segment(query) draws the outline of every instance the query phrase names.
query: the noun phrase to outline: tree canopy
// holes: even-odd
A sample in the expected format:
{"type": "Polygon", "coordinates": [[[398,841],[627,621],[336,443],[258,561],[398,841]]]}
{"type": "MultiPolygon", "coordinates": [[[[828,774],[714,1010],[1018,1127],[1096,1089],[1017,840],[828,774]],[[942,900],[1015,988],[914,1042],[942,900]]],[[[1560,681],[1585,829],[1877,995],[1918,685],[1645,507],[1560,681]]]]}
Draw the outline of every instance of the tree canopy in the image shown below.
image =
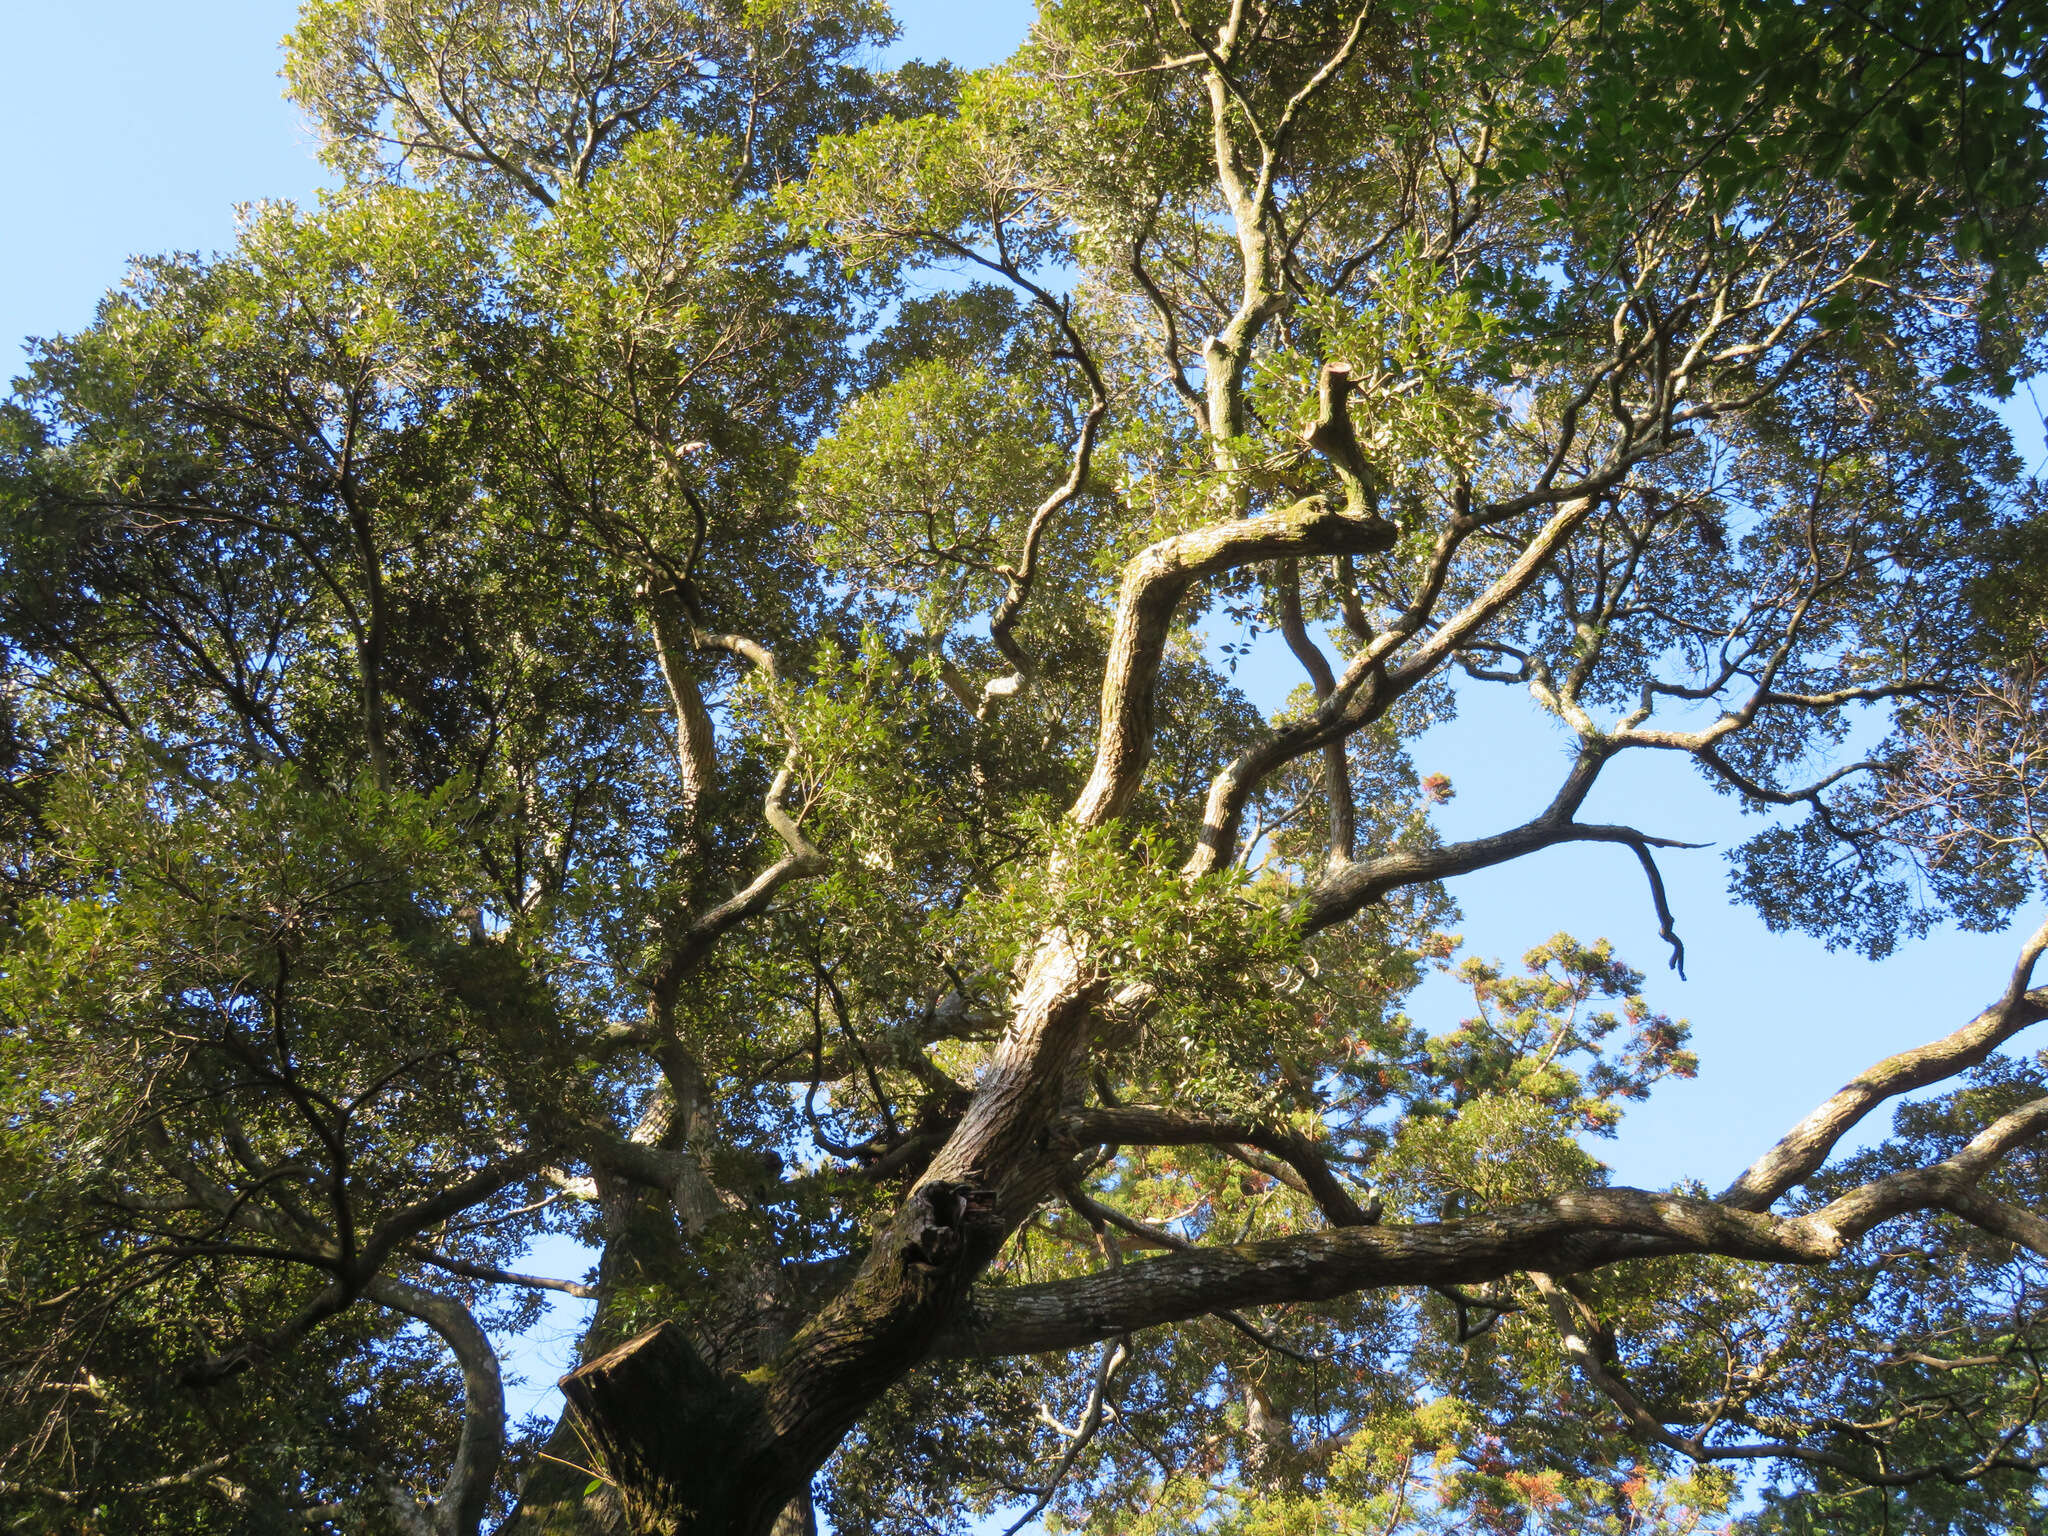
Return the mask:
{"type": "Polygon", "coordinates": [[[0,1127],[0,1512],[20,1531],[517,1533],[913,1536],[995,1520],[1104,1533],[2031,1531],[2048,1454],[2048,1064],[2020,1036],[2048,1015],[2044,925],[1905,1053],[1867,1063],[1725,1190],[1616,1186],[1599,1139],[1695,1058],[1607,942],[1531,928],[1519,962],[1458,955],[1457,879],[1565,843],[1606,844],[1683,963],[1656,830],[1584,818],[1599,775],[1627,756],[1678,758],[1761,819],[1730,861],[1730,900],[1876,958],[1943,921],[1998,932],[2041,901],[2048,865],[2048,520],[1995,406],[2045,365],[2048,13],[1920,0],[1047,0],[1022,50],[988,71],[875,62],[894,25],[879,0],[306,0],[284,70],[336,177],[317,208],[255,207],[229,253],[142,260],[85,331],[38,342],[0,415],[0,1127]],[[1555,723],[1547,807],[1456,841],[1431,816],[1452,787],[1410,762],[1417,735],[1480,695],[1555,723]],[[507,1423],[502,1371],[555,1292],[594,1302],[560,1423],[507,1423]],[[1283,710],[1255,707],[1230,662],[1263,636],[1300,670],[1283,710]],[[529,1273],[535,1243],[566,1235],[592,1253],[586,1275],[529,1273]],[[1406,1011],[1439,972],[1470,993],[1462,1021],[1406,1011]]]}

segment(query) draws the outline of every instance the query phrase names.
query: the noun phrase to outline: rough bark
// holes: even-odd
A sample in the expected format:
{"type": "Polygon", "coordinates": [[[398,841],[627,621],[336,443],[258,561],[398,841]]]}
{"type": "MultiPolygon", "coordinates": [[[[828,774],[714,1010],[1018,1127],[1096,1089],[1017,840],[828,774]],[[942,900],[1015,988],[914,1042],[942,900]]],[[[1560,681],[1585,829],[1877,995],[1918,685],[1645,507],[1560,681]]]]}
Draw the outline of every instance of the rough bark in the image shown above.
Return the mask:
{"type": "Polygon", "coordinates": [[[637,1536],[674,1536],[682,1530],[735,1530],[743,1491],[721,1473],[744,1455],[757,1408],[736,1386],[707,1366],[675,1323],[666,1321],[590,1361],[561,1380],[562,1391],[599,1463],[615,1487],[627,1528],[637,1536]]]}
{"type": "MultiPolygon", "coordinates": [[[[790,1505],[805,1498],[811,1475],[873,1399],[925,1355],[936,1320],[957,1310],[968,1285],[1008,1232],[985,1191],[929,1180],[908,1200],[846,1292],[800,1333],[782,1359],[739,1377],[713,1368],[673,1321],[630,1339],[562,1378],[572,1427],[613,1489],[621,1529],[635,1536],[756,1536],[810,1518],[790,1505]]],[[[557,1524],[539,1520],[515,1526],[520,1535],[602,1529],[565,1510],[557,1524]]]]}
{"type": "Polygon", "coordinates": [[[1124,1264],[1072,1280],[996,1289],[977,1295],[971,1309],[937,1341],[934,1352],[950,1356],[1019,1354],[1079,1348],[1121,1332],[1199,1317],[1215,1311],[1293,1301],[1316,1301],[1374,1287],[1479,1284],[1527,1269],[1574,1270],[1648,1252],[1713,1252],[1739,1258],[1800,1264],[1821,1262],[1841,1251],[1841,1233],[1820,1219],[1784,1220],[1732,1210],[1715,1202],[1626,1189],[1581,1191],[1456,1222],[1351,1227],[1235,1245],[1202,1248],[1124,1264]],[[1656,1239],[1651,1249],[1625,1238],[1656,1239]]]}
{"type": "Polygon", "coordinates": [[[1351,1227],[1235,1245],[1190,1249],[1068,1280],[994,1290],[976,1297],[972,1308],[933,1345],[937,1354],[986,1356],[1074,1349],[1129,1331],[1234,1308],[1325,1299],[1369,1288],[1482,1284],[1518,1272],[1576,1273],[1634,1257],[1707,1253],[1759,1262],[1813,1264],[1827,1262],[1881,1223],[1914,1210],[1945,1209],[2027,1246],[2048,1242],[2048,1224],[1981,1194],[1982,1177],[2014,1150],[2048,1135],[2048,1098],[2020,1106],[1987,1127],[1951,1157],[1926,1167],[1903,1170],[1868,1181],[1804,1216],[1776,1217],[1714,1200],[1621,1188],[1578,1191],[1457,1221],[1386,1227],[1351,1227]]]}

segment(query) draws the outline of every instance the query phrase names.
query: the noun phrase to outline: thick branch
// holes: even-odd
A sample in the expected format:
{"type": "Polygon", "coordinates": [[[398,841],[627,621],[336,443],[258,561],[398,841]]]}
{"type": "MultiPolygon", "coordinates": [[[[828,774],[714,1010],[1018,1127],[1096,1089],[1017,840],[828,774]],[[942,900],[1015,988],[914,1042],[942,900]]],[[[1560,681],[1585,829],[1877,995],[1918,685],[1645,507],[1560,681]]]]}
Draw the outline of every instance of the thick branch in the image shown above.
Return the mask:
{"type": "Polygon", "coordinates": [[[2009,1113],[1978,1134],[1959,1153],[1926,1168],[1902,1171],[1851,1189],[1805,1220],[1831,1228],[1844,1241],[1851,1241],[1890,1218],[1915,1209],[1950,1208],[1973,1193],[1979,1180],[2010,1152],[2048,1133],[2048,1099],[2043,1097],[2009,1113]]]}
{"type": "Polygon", "coordinates": [[[442,1338],[456,1358],[464,1380],[463,1425],[453,1465],[433,1504],[433,1528],[437,1536],[475,1536],[485,1515],[504,1448],[504,1400],[499,1362],[488,1338],[467,1308],[454,1299],[398,1280],[379,1277],[367,1289],[370,1299],[421,1321],[442,1338]]]}
{"type": "Polygon", "coordinates": [[[1825,1263],[1882,1221],[1915,1209],[1952,1209],[2019,1232],[1996,1203],[1974,1199],[1976,1182],[2006,1154],[2048,1132],[2048,1098],[2009,1113],[1975,1137],[1961,1152],[1931,1167],[1901,1171],[1861,1185],[1808,1217],[1777,1218],[1712,1201],[1624,1188],[1584,1190],[1452,1222],[1349,1228],[1176,1253],[1070,1280],[985,1290],[937,1340],[935,1354],[983,1357],[1074,1349],[1126,1332],[1233,1308],[1324,1300],[1365,1289],[1405,1286],[1467,1286],[1526,1271],[1579,1272],[1628,1258],[1692,1253],[1800,1265],[1825,1263]]]}
{"type": "Polygon", "coordinates": [[[670,698],[676,726],[676,752],[686,818],[693,818],[715,780],[717,765],[713,726],[696,681],[685,667],[684,658],[689,649],[681,622],[669,610],[669,597],[665,593],[654,599],[651,625],[658,665],[670,698]]]}
{"type": "Polygon", "coordinates": [[[2028,1249],[2040,1257],[2048,1258],[2048,1220],[2021,1206],[1998,1200],[1975,1188],[1952,1196],[1946,1203],[1946,1208],[1987,1232],[2028,1249]]]}
{"type": "Polygon", "coordinates": [[[1578,1269],[1645,1251],[1619,1238],[1652,1238],[1659,1253],[1712,1252],[1745,1259],[1804,1264],[1820,1263],[1840,1252],[1842,1237],[1833,1227],[1808,1219],[1781,1220],[1729,1209],[1714,1202],[1626,1189],[1586,1190],[1459,1221],[1401,1226],[1361,1226],[1166,1255],[1071,1280],[981,1291],[966,1314],[941,1335],[935,1352],[950,1356],[1031,1353],[1080,1348],[1121,1332],[1175,1322],[1224,1309],[1328,1299],[1368,1287],[1481,1284],[1529,1269],[1578,1269]]]}
{"type": "Polygon", "coordinates": [[[1365,554],[1389,548],[1397,533],[1390,523],[1341,515],[1315,496],[1281,512],[1207,527],[1160,541],[1133,558],[1125,568],[1103,685],[1100,734],[1093,772],[1069,814],[1082,827],[1098,826],[1121,815],[1137,792],[1152,751],[1154,695],[1165,643],[1179,602],[1193,584],[1204,577],[1261,560],[1306,555],[1365,554]]]}
{"type": "Polygon", "coordinates": [[[1373,475],[1360,446],[1347,404],[1356,386],[1350,366],[1339,361],[1325,364],[1319,375],[1318,415],[1304,439],[1334,468],[1345,488],[1347,512],[1355,516],[1377,516],[1379,502],[1373,490],[1373,475]]]}

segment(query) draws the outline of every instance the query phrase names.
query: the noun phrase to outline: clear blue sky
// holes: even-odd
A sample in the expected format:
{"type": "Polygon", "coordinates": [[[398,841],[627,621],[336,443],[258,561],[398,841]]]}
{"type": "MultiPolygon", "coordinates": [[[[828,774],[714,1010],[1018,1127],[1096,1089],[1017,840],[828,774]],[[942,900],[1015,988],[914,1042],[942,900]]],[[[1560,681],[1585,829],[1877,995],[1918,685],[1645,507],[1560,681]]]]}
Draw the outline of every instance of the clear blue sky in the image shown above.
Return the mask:
{"type": "MultiPolygon", "coordinates": [[[[218,248],[232,242],[235,203],[261,198],[309,199],[322,178],[308,136],[280,94],[276,43],[295,15],[290,0],[72,0],[63,4],[0,0],[0,57],[12,151],[0,160],[0,200],[13,234],[0,245],[0,342],[13,366],[19,338],[81,327],[132,252],[218,248]]],[[[1626,1181],[1655,1185],[1694,1175],[1717,1187],[1843,1079],[1886,1052],[1947,1032],[1999,990],[2013,940],[1945,933],[1877,967],[1797,937],[1770,936],[1752,916],[1727,906],[1719,851],[1668,855],[1664,867],[1688,952],[1690,980],[1670,976],[1634,859],[1611,847],[1555,851],[1457,884],[1469,951],[1512,956],[1559,930],[1609,938],[1650,977],[1653,1004],[1692,1020],[1704,1067],[1697,1083],[1674,1085],[1638,1112],[1608,1155],[1626,1181]]],[[[1565,736],[1522,699],[1498,691],[1422,742],[1417,766],[1451,776],[1459,792],[1441,819],[1449,837],[1496,830],[1540,806],[1564,768],[1565,736]]],[[[1597,793],[1587,818],[1631,822],[1650,832],[1729,846],[1758,826],[1674,763],[1623,763],[1597,793]]],[[[979,65],[1005,54],[1023,34],[1032,9],[1018,0],[957,4],[899,3],[906,35],[897,52],[979,65]]],[[[1263,703],[1276,703],[1294,683],[1284,653],[1262,646],[1239,679],[1263,703]]],[[[1424,1020],[1442,1028],[1455,1018],[1456,996],[1434,988],[1423,997],[1424,1020]]],[[[2039,454],[2038,430],[2028,430],[2028,452],[2039,454]]]]}
{"type": "MultiPolygon", "coordinates": [[[[0,110],[11,149],[0,161],[0,208],[7,208],[10,233],[0,244],[0,351],[9,377],[19,367],[21,337],[70,331],[89,322],[100,295],[119,279],[130,254],[215,249],[233,242],[236,204],[270,197],[309,201],[323,178],[311,136],[281,94],[279,41],[296,19],[296,0],[0,0],[0,110]]],[[[1022,0],[907,0],[894,6],[906,34],[894,53],[981,65],[1007,54],[1026,31],[1033,8],[1022,0]]]]}

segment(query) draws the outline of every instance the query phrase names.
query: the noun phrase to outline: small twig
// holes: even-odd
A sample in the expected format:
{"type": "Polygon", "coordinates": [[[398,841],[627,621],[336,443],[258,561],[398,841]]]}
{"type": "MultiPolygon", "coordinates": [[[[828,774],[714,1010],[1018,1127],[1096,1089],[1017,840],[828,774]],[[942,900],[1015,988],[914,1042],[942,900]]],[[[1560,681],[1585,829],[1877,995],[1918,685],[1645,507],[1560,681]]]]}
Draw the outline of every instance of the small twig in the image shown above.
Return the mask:
{"type": "Polygon", "coordinates": [[[1014,1536],[1046,1509],[1083,1449],[1091,1442],[1103,1421],[1105,1392],[1114,1373],[1128,1357],[1128,1338],[1118,1338],[1113,1347],[1106,1346],[1099,1356],[1090,1395],[1082,1417],[1074,1431],[1070,1433],[1055,1420],[1052,1427],[1069,1441],[1059,1462],[1031,1507],[1004,1532],[1002,1536],[1014,1536]]]}

